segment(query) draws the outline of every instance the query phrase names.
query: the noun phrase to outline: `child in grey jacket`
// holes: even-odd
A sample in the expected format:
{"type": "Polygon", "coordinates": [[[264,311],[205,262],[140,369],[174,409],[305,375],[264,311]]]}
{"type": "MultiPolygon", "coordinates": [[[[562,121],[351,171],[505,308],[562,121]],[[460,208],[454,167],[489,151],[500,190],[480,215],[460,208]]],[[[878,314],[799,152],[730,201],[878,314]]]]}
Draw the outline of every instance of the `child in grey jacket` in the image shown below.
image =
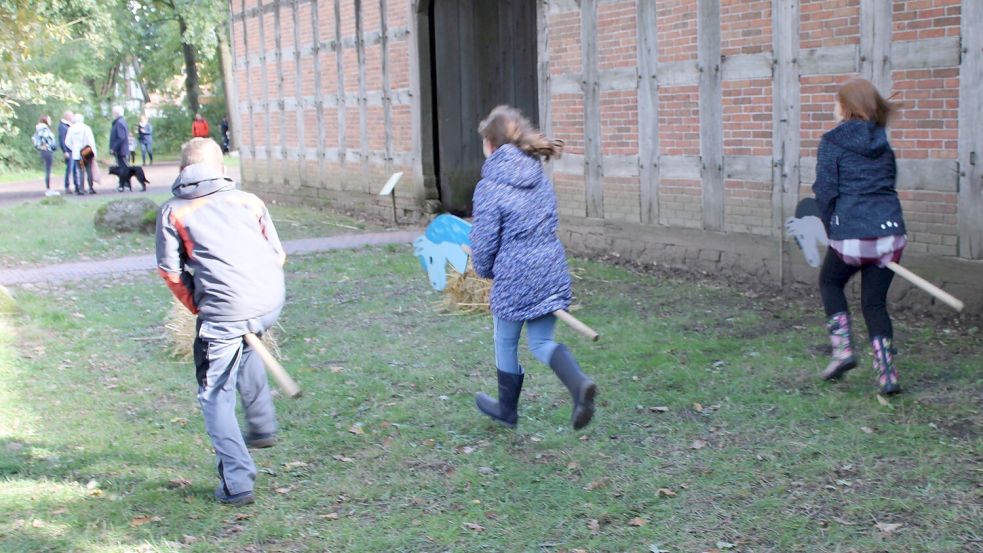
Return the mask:
{"type": "Polygon", "coordinates": [[[158,212],[156,253],[159,272],[176,298],[198,317],[194,350],[199,401],[215,453],[220,483],[214,494],[221,503],[239,505],[252,503],[256,467],[246,447],[268,447],[274,444],[277,430],[275,412],[262,360],[242,339],[246,333],[260,334],[275,323],[285,300],[283,264],[286,257],[269,214],[263,202],[254,195],[237,189],[235,183],[225,176],[221,148],[210,138],[195,138],[183,146],[180,175],[172,187],[173,196],[158,212]],[[244,437],[236,418],[236,389],[241,397],[248,429],[244,437]]]}

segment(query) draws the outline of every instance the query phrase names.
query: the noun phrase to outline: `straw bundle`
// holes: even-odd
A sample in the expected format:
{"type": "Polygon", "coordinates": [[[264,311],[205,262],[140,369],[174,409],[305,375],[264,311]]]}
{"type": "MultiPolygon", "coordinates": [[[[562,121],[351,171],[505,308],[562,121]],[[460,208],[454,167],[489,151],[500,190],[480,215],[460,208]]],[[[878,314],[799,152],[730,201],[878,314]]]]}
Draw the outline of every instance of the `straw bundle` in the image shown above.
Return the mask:
{"type": "Polygon", "coordinates": [[[445,288],[443,302],[445,306],[471,313],[482,312],[489,312],[490,293],[492,284],[492,280],[479,277],[474,271],[469,259],[464,275],[453,269],[449,271],[445,288]]]}
{"type": "MultiPolygon", "coordinates": [[[[184,360],[193,358],[193,343],[196,336],[196,317],[183,305],[175,300],[166,317],[165,323],[166,337],[171,349],[171,353],[174,357],[184,360]]],[[[277,359],[282,358],[278,343],[272,328],[263,333],[262,338],[263,343],[277,359]]]]}

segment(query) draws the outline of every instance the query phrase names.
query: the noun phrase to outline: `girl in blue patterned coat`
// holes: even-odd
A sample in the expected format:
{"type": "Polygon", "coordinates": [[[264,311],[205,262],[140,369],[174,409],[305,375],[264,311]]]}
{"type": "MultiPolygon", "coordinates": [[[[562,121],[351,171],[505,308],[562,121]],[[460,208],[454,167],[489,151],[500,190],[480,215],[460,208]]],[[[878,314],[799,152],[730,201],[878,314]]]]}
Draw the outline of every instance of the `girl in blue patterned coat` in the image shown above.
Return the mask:
{"type": "Polygon", "coordinates": [[[473,267],[480,277],[493,279],[490,305],[494,320],[494,337],[498,382],[498,400],[480,392],[475,399],[478,409],[496,421],[513,428],[517,422],[517,404],[525,373],[518,360],[518,343],[521,329],[525,324],[529,348],[537,359],[550,366],[569,391],[573,401],[572,425],[576,430],[585,427],[593,417],[596,385],[581,369],[567,347],[554,341],[555,311],[569,307],[572,298],[571,283],[563,247],[556,234],[558,219],[553,185],[543,172],[542,160],[561,155],[564,142],[543,137],[514,107],[498,106],[479,125],[479,133],[483,136],[486,159],[473,199],[473,225],[470,235],[473,267]]]}

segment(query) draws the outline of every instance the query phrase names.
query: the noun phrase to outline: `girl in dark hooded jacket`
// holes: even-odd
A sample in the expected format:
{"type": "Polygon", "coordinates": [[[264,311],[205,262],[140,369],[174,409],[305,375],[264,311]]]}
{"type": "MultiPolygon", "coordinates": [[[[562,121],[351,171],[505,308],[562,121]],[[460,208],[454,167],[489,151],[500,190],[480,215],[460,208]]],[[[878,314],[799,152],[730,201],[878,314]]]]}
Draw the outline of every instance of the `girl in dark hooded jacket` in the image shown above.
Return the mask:
{"type": "Polygon", "coordinates": [[[887,293],[894,274],[886,265],[899,260],[906,243],[905,227],[900,202],[895,188],[896,176],[895,157],[884,130],[893,107],[884,100],[870,82],[862,79],[853,79],[842,85],[837,94],[835,113],[840,125],[823,135],[819,146],[816,179],[813,187],[829,239],[829,247],[821,269],[819,283],[833,349],[832,360],[821,375],[826,380],[838,379],[857,364],[851,337],[851,321],[843,288],[856,272],[861,272],[861,304],[874,355],[873,363],[881,393],[892,394],[901,391],[894,362],[893,329],[886,305],[887,293]]]}
{"type": "Polygon", "coordinates": [[[525,373],[518,361],[518,343],[522,326],[526,326],[528,344],[533,355],[551,368],[568,389],[574,403],[571,423],[576,430],[590,423],[594,410],[595,383],[583,373],[568,348],[553,341],[555,321],[554,311],[568,308],[572,299],[571,284],[563,246],[556,234],[558,224],[557,205],[552,183],[544,174],[541,159],[560,156],[563,146],[562,141],[548,139],[540,133],[514,108],[499,105],[481,123],[478,130],[484,140],[485,162],[473,199],[473,225],[470,235],[473,267],[480,277],[493,279],[490,305],[494,320],[494,337],[498,382],[498,401],[481,392],[475,397],[478,410],[510,428],[517,425],[517,404],[525,373]]]}

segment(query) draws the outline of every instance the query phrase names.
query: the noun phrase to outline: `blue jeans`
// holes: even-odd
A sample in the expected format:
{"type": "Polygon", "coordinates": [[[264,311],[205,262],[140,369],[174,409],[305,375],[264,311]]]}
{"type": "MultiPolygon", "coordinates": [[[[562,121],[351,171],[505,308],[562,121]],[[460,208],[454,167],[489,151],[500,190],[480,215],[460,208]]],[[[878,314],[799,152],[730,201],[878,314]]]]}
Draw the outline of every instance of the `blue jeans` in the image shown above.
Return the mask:
{"type": "Polygon", "coordinates": [[[518,345],[522,325],[526,324],[527,342],[530,350],[534,357],[543,363],[549,366],[550,359],[558,344],[553,339],[556,318],[552,313],[538,318],[526,321],[517,322],[494,318],[494,337],[497,369],[503,372],[515,374],[520,374],[524,372],[518,361],[518,345]]]}
{"type": "Polygon", "coordinates": [[[153,158],[152,144],[141,142],[140,145],[142,164],[146,164],[146,160],[148,155],[152,164],[153,158]]]}

